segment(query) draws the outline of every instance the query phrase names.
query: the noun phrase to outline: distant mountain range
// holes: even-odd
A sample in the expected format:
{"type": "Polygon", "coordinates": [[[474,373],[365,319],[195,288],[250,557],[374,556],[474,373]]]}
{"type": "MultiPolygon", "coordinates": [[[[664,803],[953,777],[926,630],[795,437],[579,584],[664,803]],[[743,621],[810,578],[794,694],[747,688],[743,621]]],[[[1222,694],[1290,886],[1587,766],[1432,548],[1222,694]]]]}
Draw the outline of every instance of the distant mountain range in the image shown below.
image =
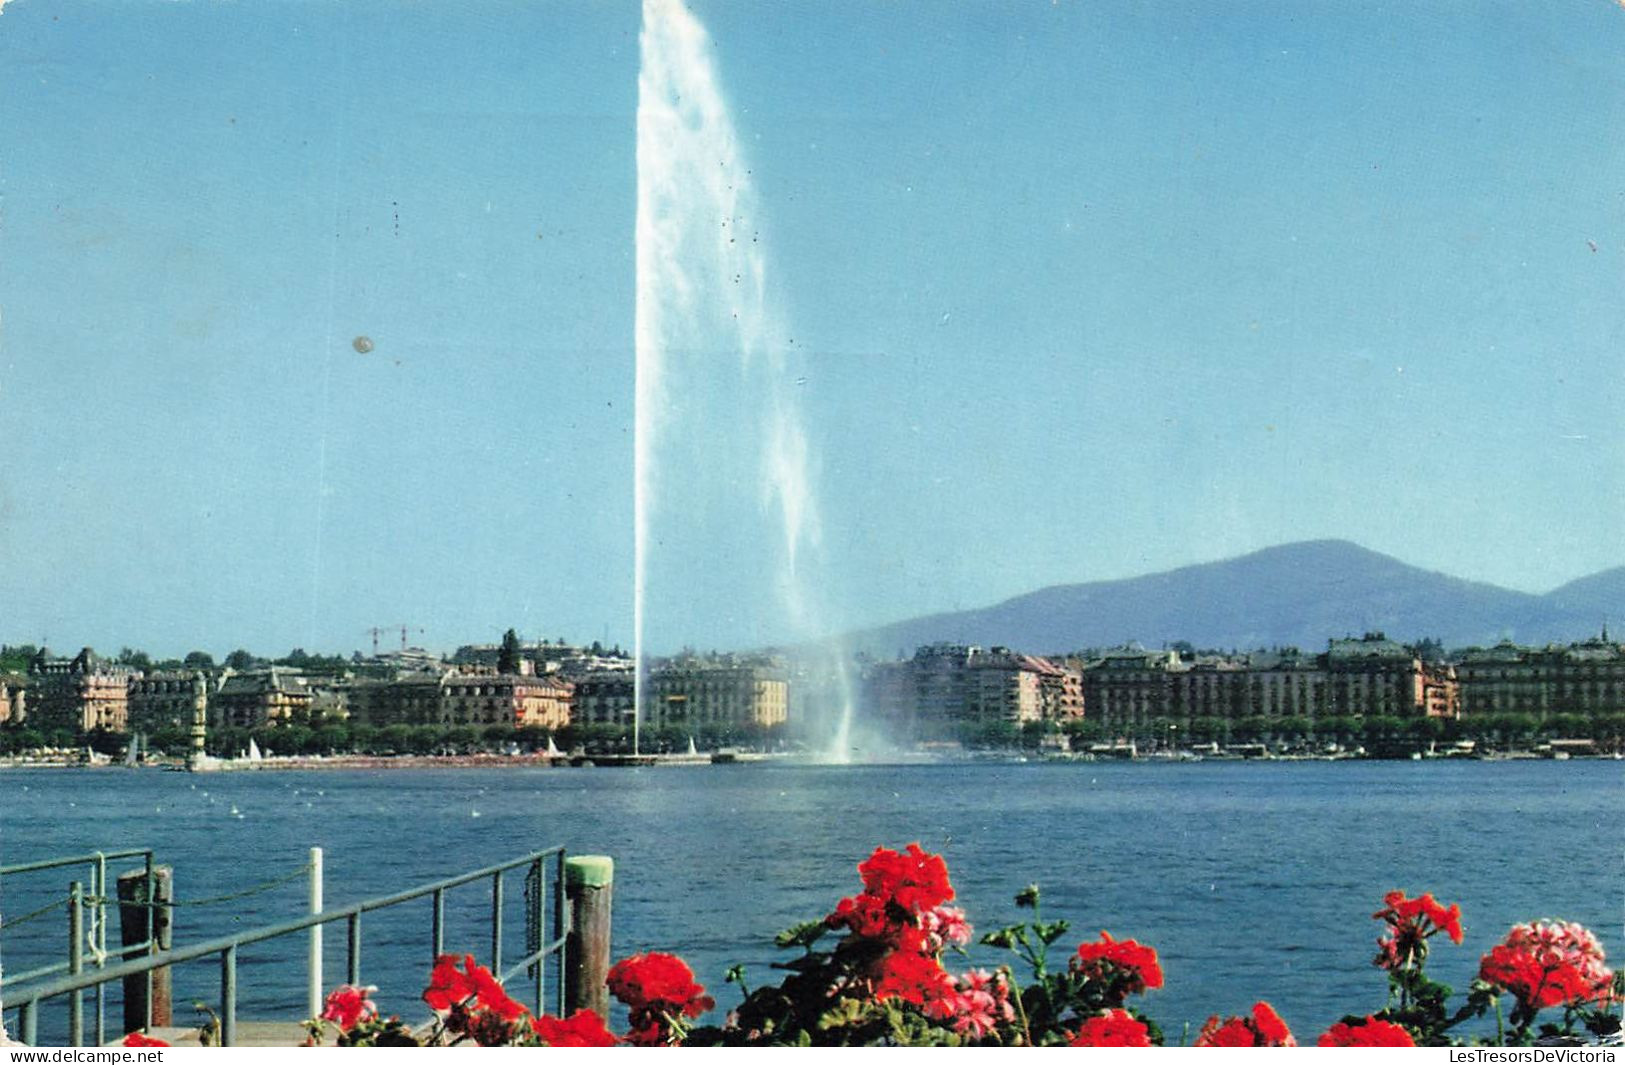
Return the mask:
{"type": "Polygon", "coordinates": [[[1183,639],[1200,648],[1247,649],[1291,645],[1308,651],[1324,648],[1327,639],[1379,630],[1404,642],[1436,637],[1448,647],[1492,644],[1504,638],[1525,644],[1577,640],[1596,635],[1605,619],[1625,633],[1625,565],[1577,580],[1544,595],[1532,595],[1420,569],[1346,541],[1324,540],[1277,546],[1236,558],[1128,579],[1049,587],[984,608],[925,616],[851,634],[854,647],[885,658],[937,641],[1006,646],[1032,652],[1057,653],[1136,641],[1149,648],[1183,639]]]}

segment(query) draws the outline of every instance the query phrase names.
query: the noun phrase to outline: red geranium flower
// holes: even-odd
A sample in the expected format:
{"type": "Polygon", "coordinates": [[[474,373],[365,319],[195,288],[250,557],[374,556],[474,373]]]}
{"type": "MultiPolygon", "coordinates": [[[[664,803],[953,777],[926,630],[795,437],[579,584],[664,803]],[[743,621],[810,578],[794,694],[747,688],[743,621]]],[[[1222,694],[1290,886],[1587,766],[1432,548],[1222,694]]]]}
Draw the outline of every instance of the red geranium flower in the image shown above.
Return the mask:
{"type": "Polygon", "coordinates": [[[1459,905],[1451,904],[1448,908],[1438,902],[1430,892],[1412,900],[1396,889],[1385,894],[1385,908],[1372,916],[1388,924],[1388,930],[1378,941],[1379,953],[1373,964],[1386,969],[1395,970],[1421,964],[1426,958],[1429,938],[1442,932],[1459,945],[1464,938],[1459,905]]]}
{"type": "Polygon", "coordinates": [[[579,1009],[567,1019],[560,1019],[549,1015],[533,1018],[530,1023],[533,1031],[547,1045],[553,1047],[607,1047],[616,1045],[619,1041],[607,1028],[599,1015],[588,1009],[579,1009]]]}
{"type": "Polygon", "coordinates": [[[866,893],[841,899],[835,910],[824,919],[829,928],[847,928],[856,935],[871,938],[884,938],[890,935],[893,929],[892,919],[887,910],[886,901],[877,896],[866,893]]]}
{"type": "Polygon", "coordinates": [[[430,982],[422,997],[432,1010],[445,1016],[445,1028],[452,1033],[469,1037],[482,1046],[506,1045],[512,1040],[514,1023],[527,1016],[528,1010],[509,996],[489,970],[476,963],[472,955],[463,955],[460,970],[457,956],[441,955],[431,971],[430,982]]]}
{"type": "Polygon", "coordinates": [[[892,950],[877,965],[874,998],[881,1000],[897,997],[918,1006],[923,1006],[953,992],[953,980],[935,957],[909,950],[892,950]]]}
{"type": "Polygon", "coordinates": [[[470,974],[473,970],[479,968],[471,955],[464,955],[464,971],[459,971],[457,957],[453,955],[441,955],[436,960],[431,972],[429,985],[423,993],[423,999],[435,1012],[444,1013],[465,1002],[476,993],[476,986],[470,974]]]}
{"type": "Polygon", "coordinates": [[[1103,930],[1098,941],[1081,943],[1071,964],[1074,971],[1089,979],[1107,984],[1119,1002],[1127,995],[1163,987],[1163,975],[1156,950],[1131,939],[1119,941],[1103,930]]]}
{"type": "Polygon", "coordinates": [[[378,989],[374,985],[361,988],[350,985],[341,985],[327,996],[321,1019],[335,1023],[343,1031],[349,1031],[362,1021],[377,1017],[376,1005],[366,996],[378,989]]]}
{"type": "Polygon", "coordinates": [[[908,913],[918,914],[953,899],[954,893],[949,881],[946,863],[940,856],[924,852],[917,843],[910,843],[904,852],[878,847],[869,859],[858,866],[867,893],[895,904],[908,913]]]}
{"type": "Polygon", "coordinates": [[[1412,1047],[1416,1045],[1409,1031],[1402,1026],[1368,1015],[1364,1020],[1351,1023],[1339,1022],[1318,1038],[1317,1045],[1321,1047],[1412,1047]]]}
{"type": "Polygon", "coordinates": [[[1149,1030],[1145,1024],[1123,1009],[1111,1009],[1104,1014],[1087,1020],[1069,1042],[1068,1046],[1091,1047],[1150,1047],[1149,1030]]]}
{"type": "Polygon", "coordinates": [[[123,1047],[148,1048],[161,1048],[170,1047],[170,1044],[163,1040],[147,1036],[138,1031],[127,1033],[122,1042],[123,1047]]]}
{"type": "Polygon", "coordinates": [[[1547,1007],[1574,1005],[1610,996],[1613,973],[1607,967],[1604,951],[1594,935],[1583,926],[1573,922],[1542,921],[1514,926],[1502,942],[1481,958],[1479,979],[1516,996],[1522,1009],[1531,1012],[1547,1007]]]}
{"type": "Polygon", "coordinates": [[[1293,1047],[1297,1045],[1285,1023],[1267,1002],[1260,1001],[1254,1005],[1251,1018],[1233,1017],[1223,1020],[1216,1016],[1211,1017],[1203,1027],[1193,1046],[1198,1047],[1293,1047]]]}
{"type": "Polygon", "coordinates": [[[632,1029],[626,1040],[636,1045],[664,1045],[672,1042],[674,1031],[673,1022],[683,1017],[693,1018],[714,1007],[715,1002],[694,979],[691,968],[678,957],[670,954],[652,952],[623,959],[612,967],[607,977],[607,985],[614,996],[629,1007],[629,1019],[632,1029]]]}

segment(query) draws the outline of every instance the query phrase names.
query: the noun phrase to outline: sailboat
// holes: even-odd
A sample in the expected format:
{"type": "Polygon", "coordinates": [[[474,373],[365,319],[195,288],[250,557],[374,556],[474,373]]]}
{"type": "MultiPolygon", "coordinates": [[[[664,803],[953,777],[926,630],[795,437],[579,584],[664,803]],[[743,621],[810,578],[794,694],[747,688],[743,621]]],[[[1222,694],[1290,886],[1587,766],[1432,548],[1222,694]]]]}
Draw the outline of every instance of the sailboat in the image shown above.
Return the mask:
{"type": "Polygon", "coordinates": [[[546,754],[549,758],[562,756],[562,753],[557,747],[551,734],[549,735],[547,745],[546,754]]]}
{"type": "Polygon", "coordinates": [[[263,756],[254,739],[251,737],[248,747],[247,754],[247,760],[251,762],[259,762],[263,760],[263,756]]]}

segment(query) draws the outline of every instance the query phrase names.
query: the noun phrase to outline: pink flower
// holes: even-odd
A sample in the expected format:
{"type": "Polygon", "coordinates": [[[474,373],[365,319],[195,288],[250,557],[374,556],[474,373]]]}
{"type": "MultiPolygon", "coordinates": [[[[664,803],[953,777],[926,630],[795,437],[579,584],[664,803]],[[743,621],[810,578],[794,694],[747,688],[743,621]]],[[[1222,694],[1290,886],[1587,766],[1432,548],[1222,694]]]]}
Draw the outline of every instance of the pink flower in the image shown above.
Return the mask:
{"type": "Polygon", "coordinates": [[[1009,1000],[1010,988],[1001,975],[989,973],[985,970],[972,970],[956,978],[953,985],[925,1003],[926,1014],[938,1020],[951,1020],[953,1029],[976,1040],[983,1039],[1001,1024],[1015,1020],[1015,1011],[1009,1000]]]}
{"type": "Polygon", "coordinates": [[[973,932],[972,926],[967,922],[964,910],[955,907],[939,906],[920,915],[920,927],[929,937],[930,950],[939,951],[948,945],[964,946],[970,942],[973,932]]]}

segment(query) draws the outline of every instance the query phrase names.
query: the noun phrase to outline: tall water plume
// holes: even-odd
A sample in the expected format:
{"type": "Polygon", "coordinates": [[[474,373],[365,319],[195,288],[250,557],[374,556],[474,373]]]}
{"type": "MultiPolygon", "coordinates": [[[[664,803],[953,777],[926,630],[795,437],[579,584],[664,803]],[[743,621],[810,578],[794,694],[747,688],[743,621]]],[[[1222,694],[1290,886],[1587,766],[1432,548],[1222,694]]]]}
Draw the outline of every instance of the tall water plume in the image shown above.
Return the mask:
{"type": "MultiPolygon", "coordinates": [[[[765,256],[751,176],[715,71],[707,32],[679,0],[644,0],[637,120],[635,530],[635,629],[637,732],[643,719],[648,626],[656,578],[690,585],[666,589],[664,604],[703,604],[692,582],[714,584],[746,616],[764,596],[777,604],[787,625],[765,625],[760,633],[804,644],[824,636],[825,609],[818,574],[821,534],[807,430],[795,391],[800,354],[765,281],[765,256]]],[[[850,727],[851,701],[840,654],[829,655],[839,701],[833,715],[840,728],[850,727]]],[[[697,624],[706,610],[731,610],[721,600],[679,615],[673,628],[697,624]]]]}

